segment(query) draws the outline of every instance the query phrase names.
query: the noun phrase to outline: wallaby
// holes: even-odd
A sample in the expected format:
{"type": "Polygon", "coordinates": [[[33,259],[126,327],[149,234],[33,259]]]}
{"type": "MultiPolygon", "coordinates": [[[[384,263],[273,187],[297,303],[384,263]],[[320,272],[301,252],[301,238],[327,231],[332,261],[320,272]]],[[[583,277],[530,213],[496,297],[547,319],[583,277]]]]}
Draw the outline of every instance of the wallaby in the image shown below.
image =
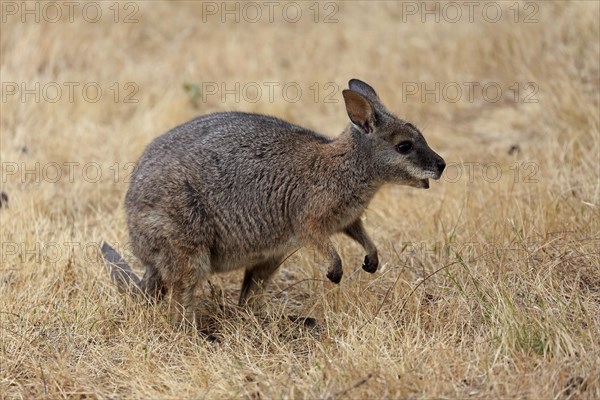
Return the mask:
{"type": "Polygon", "coordinates": [[[303,246],[313,247],[328,260],[327,278],[338,284],[342,276],[342,262],[330,239],[331,235],[341,231],[360,244],[367,252],[362,269],[373,274],[378,268],[378,251],[362,225],[361,216],[378,189],[387,182],[428,189],[430,179],[439,179],[445,167],[445,161],[429,147],[420,131],[413,125],[395,116],[387,110],[373,88],[360,80],[352,79],[343,94],[350,123],[339,137],[330,139],[312,131],[271,116],[237,112],[221,112],[198,117],[171,130],[148,145],[133,171],[125,203],[132,251],[145,267],[144,279],[139,279],[117,253],[105,243],[102,248],[105,258],[113,265],[113,277],[121,287],[129,286],[152,297],[159,297],[170,290],[174,300],[184,307],[186,317],[191,321],[194,315],[194,291],[208,274],[246,268],[238,304],[243,305],[262,287],[277,269],[286,255],[303,246]]]}

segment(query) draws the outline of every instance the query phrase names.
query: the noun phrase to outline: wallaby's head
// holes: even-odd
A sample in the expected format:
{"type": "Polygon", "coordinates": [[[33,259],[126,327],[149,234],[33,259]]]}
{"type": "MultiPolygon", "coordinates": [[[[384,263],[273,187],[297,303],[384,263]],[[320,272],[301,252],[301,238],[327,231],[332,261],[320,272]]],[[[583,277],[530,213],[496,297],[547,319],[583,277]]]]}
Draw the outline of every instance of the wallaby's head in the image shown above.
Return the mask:
{"type": "Polygon", "coordinates": [[[428,179],[439,179],[446,165],[443,159],[430,148],[420,131],[412,124],[397,117],[387,110],[372,87],[364,82],[353,78],[349,83],[349,89],[343,91],[346,108],[351,122],[352,133],[360,138],[361,146],[365,146],[365,156],[369,156],[378,178],[386,182],[402,184],[422,188],[429,188],[428,179]]]}

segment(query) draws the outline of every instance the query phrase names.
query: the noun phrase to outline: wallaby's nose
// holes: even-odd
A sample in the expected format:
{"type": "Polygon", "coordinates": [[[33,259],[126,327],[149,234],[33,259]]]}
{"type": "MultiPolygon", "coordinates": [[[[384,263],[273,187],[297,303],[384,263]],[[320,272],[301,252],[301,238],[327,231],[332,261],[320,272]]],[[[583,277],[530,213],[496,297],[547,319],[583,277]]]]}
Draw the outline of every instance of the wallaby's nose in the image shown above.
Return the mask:
{"type": "Polygon", "coordinates": [[[446,164],[444,160],[443,159],[439,159],[436,164],[438,169],[440,173],[441,174],[445,168],[446,164]]]}

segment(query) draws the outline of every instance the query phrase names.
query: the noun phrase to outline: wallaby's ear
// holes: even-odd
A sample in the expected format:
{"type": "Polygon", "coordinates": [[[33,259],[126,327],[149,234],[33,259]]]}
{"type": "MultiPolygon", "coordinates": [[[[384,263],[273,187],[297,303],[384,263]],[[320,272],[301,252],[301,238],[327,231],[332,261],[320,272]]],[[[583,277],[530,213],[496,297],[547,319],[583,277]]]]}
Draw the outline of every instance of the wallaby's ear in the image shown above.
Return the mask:
{"type": "Polygon", "coordinates": [[[362,95],[374,104],[377,104],[383,106],[383,104],[375,91],[371,86],[364,82],[360,80],[356,79],[351,79],[348,84],[350,89],[362,95]]]}
{"type": "Polygon", "coordinates": [[[353,124],[354,124],[366,133],[372,133],[375,127],[375,115],[371,103],[362,95],[352,90],[343,90],[343,95],[348,115],[353,124]]]}

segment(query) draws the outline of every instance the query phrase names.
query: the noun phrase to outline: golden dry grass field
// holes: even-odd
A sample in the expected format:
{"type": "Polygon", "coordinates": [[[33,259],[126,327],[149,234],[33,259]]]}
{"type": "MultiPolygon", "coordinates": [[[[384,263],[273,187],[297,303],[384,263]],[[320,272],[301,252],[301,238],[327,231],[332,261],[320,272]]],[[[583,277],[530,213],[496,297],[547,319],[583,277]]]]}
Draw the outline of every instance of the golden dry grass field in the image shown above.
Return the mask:
{"type": "Polygon", "coordinates": [[[236,3],[181,1],[40,3],[1,1],[1,147],[2,177],[0,297],[0,398],[139,398],[364,399],[371,398],[600,399],[600,29],[599,2],[454,2],[312,2],[236,3]],[[103,239],[114,244],[141,273],[130,252],[123,202],[132,165],[152,138],[197,115],[229,109],[271,114],[331,136],[339,135],[348,121],[341,94],[351,77],[370,82],[391,111],[421,128],[430,144],[449,163],[443,177],[428,190],[397,186],[384,187],[369,206],[363,219],[380,251],[381,269],[373,276],[362,271],[363,250],[344,236],[333,237],[346,269],[340,286],[330,283],[311,249],[302,249],[284,262],[266,293],[270,303],[262,315],[235,306],[243,272],[212,276],[199,296],[201,324],[219,340],[210,342],[197,332],[170,324],[166,302],[153,307],[119,293],[109,278],[97,250],[103,239]],[[287,320],[287,313],[318,317],[320,329],[309,329],[287,320]]]}

